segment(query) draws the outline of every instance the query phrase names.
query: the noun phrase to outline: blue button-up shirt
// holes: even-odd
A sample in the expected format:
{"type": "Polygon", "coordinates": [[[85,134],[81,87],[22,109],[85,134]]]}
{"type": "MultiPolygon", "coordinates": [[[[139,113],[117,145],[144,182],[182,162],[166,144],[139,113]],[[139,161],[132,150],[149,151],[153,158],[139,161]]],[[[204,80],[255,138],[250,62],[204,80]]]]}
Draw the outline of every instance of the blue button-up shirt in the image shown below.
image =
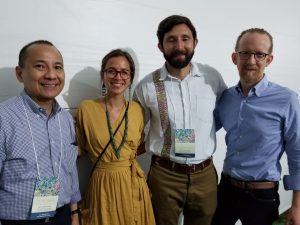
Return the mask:
{"type": "Polygon", "coordinates": [[[76,166],[77,150],[75,143],[75,135],[73,117],[55,102],[53,112],[49,118],[45,110],[40,107],[23,91],[20,96],[12,98],[0,104],[0,219],[17,220],[24,220],[29,219],[32,203],[36,180],[38,177],[37,164],[33,147],[33,142],[36,150],[40,174],[41,177],[45,177],[58,176],[60,156],[61,158],[61,165],[59,178],[60,186],[59,192],[58,207],[66,204],[78,202],[81,199],[78,182],[78,178],[76,166]],[[28,123],[24,108],[25,106],[32,132],[33,141],[32,140],[28,123]],[[62,155],[61,152],[61,139],[62,141],[62,155]],[[60,136],[60,127],[62,135],[60,136]]]}
{"type": "Polygon", "coordinates": [[[224,127],[226,134],[226,138],[227,150],[223,168],[223,172],[235,178],[243,180],[260,180],[279,181],[281,177],[281,166],[279,161],[284,151],[286,152],[288,160],[289,174],[284,176],[284,184],[286,189],[296,190],[300,190],[300,110],[299,101],[295,92],[268,81],[265,75],[264,77],[255,87],[250,90],[248,96],[244,96],[239,85],[230,88],[224,92],[215,110],[215,116],[217,129],[224,127]]]}

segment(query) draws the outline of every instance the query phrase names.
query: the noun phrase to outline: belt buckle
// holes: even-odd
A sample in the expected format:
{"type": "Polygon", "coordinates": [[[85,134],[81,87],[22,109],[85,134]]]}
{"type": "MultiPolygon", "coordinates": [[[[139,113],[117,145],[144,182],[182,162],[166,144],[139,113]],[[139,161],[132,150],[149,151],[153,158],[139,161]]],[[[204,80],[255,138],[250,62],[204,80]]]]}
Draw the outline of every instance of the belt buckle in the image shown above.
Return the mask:
{"type": "Polygon", "coordinates": [[[195,173],[197,169],[195,164],[194,164],[190,167],[192,171],[191,173],[195,173]]]}
{"type": "Polygon", "coordinates": [[[202,162],[199,164],[199,166],[201,169],[202,171],[205,167],[205,164],[206,160],[202,162]]]}
{"type": "Polygon", "coordinates": [[[247,182],[243,181],[236,180],[231,178],[231,183],[235,186],[241,189],[247,189],[248,187],[248,186],[247,182]]]}
{"type": "Polygon", "coordinates": [[[243,189],[249,189],[249,184],[247,182],[243,181],[241,181],[241,185],[243,189]]]}
{"type": "Polygon", "coordinates": [[[194,164],[188,165],[188,164],[184,167],[186,168],[185,171],[186,169],[186,174],[188,174],[195,173],[196,169],[196,165],[194,164]]]}

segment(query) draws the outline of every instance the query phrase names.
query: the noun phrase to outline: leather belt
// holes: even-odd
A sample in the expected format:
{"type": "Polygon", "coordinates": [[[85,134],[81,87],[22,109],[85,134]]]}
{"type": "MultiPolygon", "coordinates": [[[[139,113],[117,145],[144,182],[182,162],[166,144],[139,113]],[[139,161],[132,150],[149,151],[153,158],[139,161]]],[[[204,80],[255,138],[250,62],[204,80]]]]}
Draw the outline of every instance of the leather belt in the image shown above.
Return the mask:
{"type": "Polygon", "coordinates": [[[226,181],[230,182],[230,184],[238,188],[243,189],[268,189],[275,188],[278,184],[278,182],[274,181],[244,181],[233,178],[228,175],[224,175],[224,174],[222,175],[226,181]]]}
{"type": "Polygon", "coordinates": [[[198,171],[200,171],[209,166],[212,162],[212,157],[209,158],[202,162],[198,164],[194,164],[190,165],[186,164],[180,164],[158,156],[154,155],[152,157],[152,164],[154,164],[169,170],[174,171],[178,173],[185,174],[189,174],[194,173],[198,171]]]}

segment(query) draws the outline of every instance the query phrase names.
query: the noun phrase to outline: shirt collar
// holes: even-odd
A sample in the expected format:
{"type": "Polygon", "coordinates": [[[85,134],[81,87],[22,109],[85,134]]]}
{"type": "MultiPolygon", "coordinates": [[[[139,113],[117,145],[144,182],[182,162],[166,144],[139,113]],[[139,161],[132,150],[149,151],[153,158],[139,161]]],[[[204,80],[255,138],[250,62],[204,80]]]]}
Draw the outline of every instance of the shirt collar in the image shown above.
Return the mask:
{"type": "MultiPolygon", "coordinates": [[[[23,90],[20,95],[34,113],[39,113],[41,112],[46,113],[44,109],[37,104],[26,92],[27,91],[23,90]]],[[[61,111],[61,108],[57,101],[54,98],[53,105],[53,110],[52,114],[54,115],[61,111]]]]}
{"type": "MultiPolygon", "coordinates": [[[[263,78],[258,82],[260,83],[258,83],[249,91],[255,94],[259,97],[260,96],[261,96],[264,91],[267,87],[269,82],[265,74],[264,74],[263,78]]],[[[240,93],[242,92],[240,84],[240,82],[237,82],[239,83],[235,86],[235,90],[240,93]]]]}
{"type": "Polygon", "coordinates": [[[264,75],[264,76],[260,82],[254,87],[255,92],[257,96],[261,96],[265,89],[267,88],[268,84],[269,83],[267,78],[265,74],[264,75]]]}
{"type": "MultiPolygon", "coordinates": [[[[165,63],[161,69],[160,74],[160,80],[166,80],[167,78],[174,79],[178,79],[174,77],[170,74],[169,73],[166,67],[166,65],[165,63]]],[[[191,76],[202,76],[203,74],[195,64],[196,63],[191,62],[191,73],[190,71],[191,76]]]]}

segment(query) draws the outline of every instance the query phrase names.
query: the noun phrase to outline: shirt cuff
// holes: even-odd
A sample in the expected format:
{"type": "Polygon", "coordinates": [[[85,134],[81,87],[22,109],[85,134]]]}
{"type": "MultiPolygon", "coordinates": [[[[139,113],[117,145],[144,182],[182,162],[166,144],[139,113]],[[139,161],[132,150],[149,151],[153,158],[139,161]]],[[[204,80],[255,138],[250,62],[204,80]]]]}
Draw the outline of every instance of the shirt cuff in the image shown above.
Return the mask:
{"type": "Polygon", "coordinates": [[[285,175],[283,178],[283,182],[285,190],[295,190],[299,191],[300,189],[300,175],[285,175]]]}
{"type": "Polygon", "coordinates": [[[81,195],[79,189],[76,193],[71,196],[70,204],[76,203],[80,201],[81,199],[81,195]]]}

